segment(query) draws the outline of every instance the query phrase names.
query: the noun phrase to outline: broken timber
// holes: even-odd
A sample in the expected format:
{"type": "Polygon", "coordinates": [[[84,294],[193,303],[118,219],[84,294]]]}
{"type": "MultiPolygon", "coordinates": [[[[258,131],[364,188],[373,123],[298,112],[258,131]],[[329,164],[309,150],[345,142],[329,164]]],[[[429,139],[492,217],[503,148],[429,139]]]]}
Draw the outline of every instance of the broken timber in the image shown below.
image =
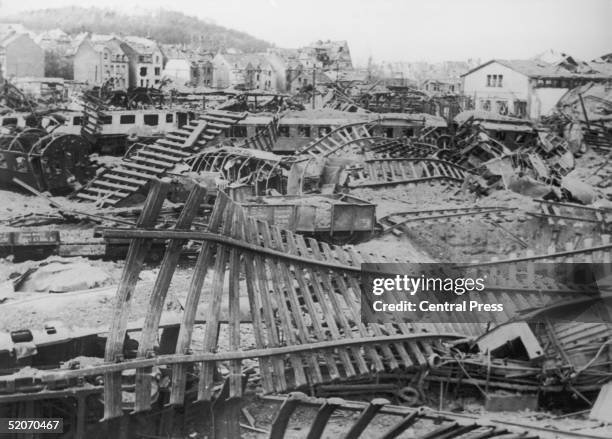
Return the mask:
{"type": "Polygon", "coordinates": [[[143,144],[139,150],[129,158],[125,158],[119,165],[106,171],[94,179],[86,186],[75,194],[75,198],[80,201],[113,206],[145,186],[151,179],[161,177],[178,163],[192,156],[196,152],[207,146],[213,140],[226,129],[245,117],[247,113],[236,113],[221,111],[209,111],[182,127],[168,133],[162,138],[157,140],[152,144],[143,144]]]}

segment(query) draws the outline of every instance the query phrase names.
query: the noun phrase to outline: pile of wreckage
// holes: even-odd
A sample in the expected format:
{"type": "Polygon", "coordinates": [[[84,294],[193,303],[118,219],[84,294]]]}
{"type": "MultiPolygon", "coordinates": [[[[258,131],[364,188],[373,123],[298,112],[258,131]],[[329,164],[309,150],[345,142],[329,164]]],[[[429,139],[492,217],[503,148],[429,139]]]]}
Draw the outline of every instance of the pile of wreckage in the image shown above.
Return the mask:
{"type": "MultiPolygon", "coordinates": [[[[14,125],[0,134],[0,181],[26,189],[51,204],[49,215],[19,215],[7,221],[13,228],[1,234],[0,250],[8,256],[46,246],[39,258],[52,254],[83,255],[85,243],[74,241],[73,249],[56,234],[36,230],[28,237],[15,227],[73,222],[95,230],[99,239],[91,246],[123,246],[125,258],[117,286],[99,293],[112,303],[111,327],[72,328],[59,323],[46,323],[43,329],[14,329],[0,334],[0,417],[67,414],[64,423],[68,437],[127,437],[135,430],[148,432],[144,437],[164,437],[206,412],[213,421],[207,428],[218,437],[240,437],[241,402],[253,388],[268,395],[297,390],[328,399],[310,399],[295,393],[284,399],[267,437],[283,438],[292,414],[300,404],[320,405],[308,437],[320,437],[335,410],[361,409],[359,421],[348,429],[346,437],[357,438],[379,412],[389,411],[402,418],[384,437],[396,437],[417,422],[429,422],[423,437],[536,438],[543,432],[532,426],[516,424],[526,435],[495,422],[482,425],[463,421],[442,410],[443,401],[476,393],[491,412],[548,406],[546,397],[562,408],[585,407],[597,421],[611,422],[612,326],[609,313],[612,209],[591,204],[611,194],[609,173],[594,188],[572,177],[576,159],[585,149],[551,122],[544,126],[496,114],[472,111],[460,112],[449,125],[432,116],[399,117],[426,98],[405,90],[394,90],[392,95],[365,90],[355,99],[336,89],[326,105],[358,116],[340,124],[280,129],[286,113],[278,111],[252,136],[235,141],[236,128],[249,117],[249,95],[229,97],[227,106],[203,111],[169,108],[148,92],[128,95],[98,91],[84,97],[78,134],[14,125]],[[562,243],[541,255],[529,250],[502,260],[475,261],[465,267],[486,272],[492,282],[485,294],[491,302],[505,302],[506,310],[483,321],[439,311],[412,321],[396,315],[384,323],[363,318],[363,264],[393,262],[405,273],[415,266],[347,246],[396,232],[408,221],[492,214],[509,208],[479,207],[403,212],[377,217],[376,204],[357,197],[355,191],[427,185],[484,196],[505,188],[540,200],[544,218],[569,221],[572,214],[559,213],[561,208],[580,209],[602,232],[575,246],[562,243]],[[114,116],[130,122],[141,116],[163,118],[168,127],[153,134],[109,133],[114,116]],[[535,262],[594,262],[601,262],[595,277],[585,282],[535,262]],[[171,306],[171,283],[187,249],[192,257],[186,298],[171,306]],[[129,140],[124,156],[95,169],[88,152],[97,145],[116,143],[129,140]],[[154,253],[158,256],[148,295],[137,294],[139,276],[154,253]],[[294,136],[301,141],[293,153],[274,150],[280,138],[294,136]],[[438,403],[441,409],[429,414],[406,407],[438,403]],[[132,305],[142,307],[142,318],[130,319],[132,305]],[[343,401],[337,397],[366,398],[367,404],[343,401]],[[49,196],[70,192],[68,199],[49,196]]],[[[52,260],[14,275],[5,286],[13,297],[27,283],[59,272],[65,281],[74,273],[52,260]]],[[[279,96],[263,103],[263,109],[285,110],[279,96]]],[[[36,298],[1,305],[35,307],[36,298]]],[[[593,116],[574,123],[597,127],[593,116]]],[[[577,433],[561,431],[562,437],[582,437],[577,433]]],[[[571,95],[562,108],[570,115],[571,95]]],[[[101,274],[99,288],[107,287],[101,274]]]]}
{"type": "Polygon", "coordinates": [[[543,123],[552,128],[550,129],[567,139],[573,150],[583,152],[587,149],[593,149],[609,154],[612,150],[612,91],[608,85],[589,83],[569,91],[561,98],[557,104],[555,113],[545,119],[543,123]]]}

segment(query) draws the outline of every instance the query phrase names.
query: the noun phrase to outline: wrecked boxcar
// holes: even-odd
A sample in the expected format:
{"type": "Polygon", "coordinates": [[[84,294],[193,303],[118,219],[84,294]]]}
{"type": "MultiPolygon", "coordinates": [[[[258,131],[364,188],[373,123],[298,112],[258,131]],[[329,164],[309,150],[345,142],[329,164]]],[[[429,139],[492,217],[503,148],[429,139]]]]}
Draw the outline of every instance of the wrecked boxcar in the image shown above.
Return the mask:
{"type": "Polygon", "coordinates": [[[295,196],[277,196],[249,198],[240,203],[243,208],[249,216],[266,221],[270,224],[299,233],[335,237],[340,235],[349,238],[356,238],[369,235],[373,232],[376,221],[375,216],[375,205],[349,195],[297,195],[295,196]]]}

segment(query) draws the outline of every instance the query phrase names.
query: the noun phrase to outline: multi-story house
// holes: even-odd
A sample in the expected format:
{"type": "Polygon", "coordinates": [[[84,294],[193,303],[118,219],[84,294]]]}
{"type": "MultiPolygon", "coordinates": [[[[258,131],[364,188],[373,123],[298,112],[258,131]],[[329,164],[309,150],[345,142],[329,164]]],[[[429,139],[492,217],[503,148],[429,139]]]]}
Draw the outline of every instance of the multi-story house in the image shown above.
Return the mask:
{"type": "Polygon", "coordinates": [[[322,64],[322,67],[333,69],[345,70],[349,70],[353,68],[352,60],[347,41],[323,41],[319,40],[306,47],[301,49],[301,53],[304,54],[322,64]]]}
{"type": "Polygon", "coordinates": [[[612,74],[593,69],[593,64],[581,63],[566,55],[561,61],[550,63],[539,59],[521,60],[492,60],[477,67],[462,75],[463,83],[463,93],[474,100],[475,109],[536,119],[548,114],[552,111],[561,97],[569,90],[587,82],[606,82],[612,80],[612,74]]]}
{"type": "Polygon", "coordinates": [[[253,69],[247,57],[242,54],[238,54],[218,53],[212,60],[214,68],[213,75],[213,87],[222,89],[227,88],[250,89],[252,86],[250,75],[253,69]]]}
{"type": "Polygon", "coordinates": [[[20,77],[44,77],[44,51],[27,33],[18,33],[14,31],[10,31],[0,37],[0,66],[3,78],[20,77]]]}
{"type": "Polygon", "coordinates": [[[157,42],[147,38],[132,36],[128,36],[123,38],[122,48],[127,52],[129,61],[129,87],[155,87],[160,85],[165,61],[163,52],[157,42]]]}
{"type": "Polygon", "coordinates": [[[74,71],[74,79],[94,85],[101,85],[106,83],[115,89],[127,89],[130,83],[130,74],[128,52],[125,50],[124,45],[118,38],[110,35],[91,35],[80,43],[74,55],[73,61],[74,71]]]}

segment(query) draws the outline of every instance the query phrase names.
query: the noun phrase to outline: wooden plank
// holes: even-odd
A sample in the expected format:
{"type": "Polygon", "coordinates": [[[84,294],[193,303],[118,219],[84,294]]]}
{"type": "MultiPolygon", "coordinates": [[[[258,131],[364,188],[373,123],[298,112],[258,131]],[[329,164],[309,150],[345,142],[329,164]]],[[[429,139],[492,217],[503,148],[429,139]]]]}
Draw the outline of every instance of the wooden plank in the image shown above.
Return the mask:
{"type": "MultiPolygon", "coordinates": [[[[169,287],[174,273],[176,269],[185,240],[177,239],[171,239],[168,243],[165,252],[149,301],[142,329],[142,333],[138,351],[138,357],[146,357],[151,355],[157,339],[160,321],[169,287]]],[[[196,184],[192,189],[176,222],[175,230],[189,229],[206,194],[206,188],[196,184]]],[[[151,369],[137,369],[134,412],[144,411],[150,409],[151,369]]]]}
{"type": "Polygon", "coordinates": [[[168,160],[167,161],[164,157],[164,161],[152,158],[149,156],[144,155],[140,152],[131,159],[135,162],[145,165],[152,165],[156,167],[162,167],[162,169],[166,169],[174,166],[175,162],[168,160]]]}
{"type": "MultiPolygon", "coordinates": [[[[232,248],[230,252],[229,263],[229,296],[228,300],[229,326],[229,348],[233,351],[238,351],[241,349],[240,342],[240,293],[239,289],[240,267],[240,249],[232,248]]],[[[242,364],[241,360],[230,360],[229,389],[229,398],[236,398],[242,396],[242,364]]],[[[236,211],[233,216],[231,233],[234,238],[242,239],[243,218],[236,211]]],[[[235,210],[242,210],[239,207],[235,210]]]]}
{"type": "MultiPolygon", "coordinates": [[[[121,278],[118,286],[114,304],[111,323],[105,349],[105,361],[114,362],[121,359],[132,297],[144,259],[150,248],[151,240],[143,239],[133,239],[130,244],[121,278]]],[[[167,192],[169,188],[169,182],[164,180],[154,180],[153,184],[145,202],[141,214],[136,222],[136,226],[145,228],[153,226],[160,211],[167,192]]],[[[105,397],[104,412],[104,419],[122,416],[121,373],[109,373],[104,376],[104,393],[105,397]]]]}
{"type": "Polygon", "coordinates": [[[117,181],[121,181],[127,183],[136,185],[141,186],[146,183],[149,179],[139,178],[130,178],[119,175],[114,174],[113,171],[110,171],[97,178],[100,179],[108,179],[117,181]]]}
{"type": "Polygon", "coordinates": [[[158,174],[164,171],[165,169],[166,168],[143,165],[138,163],[132,162],[127,162],[127,161],[122,163],[122,166],[128,168],[140,169],[146,171],[150,172],[154,174],[158,174]]]}
{"type": "MultiPolygon", "coordinates": [[[[197,309],[201,293],[207,270],[211,263],[214,257],[213,244],[209,242],[204,242],[197,259],[193,270],[193,274],[185,301],[183,317],[180,328],[176,348],[176,354],[183,354],[187,353],[190,346],[197,309]]],[[[173,379],[169,403],[174,405],[183,404],[185,393],[187,366],[182,364],[173,365],[172,374],[173,379]]],[[[219,195],[217,199],[209,222],[208,231],[217,232],[221,222],[223,213],[228,201],[227,197],[219,195]]]]}
{"type": "Polygon", "coordinates": [[[167,162],[172,162],[174,163],[178,162],[182,160],[182,158],[167,154],[160,154],[159,152],[151,151],[148,148],[144,148],[138,151],[138,155],[142,156],[151,157],[158,159],[161,159],[167,162]]]}
{"type": "MultiPolygon", "coordinates": [[[[230,247],[223,245],[216,245],[215,260],[210,297],[204,335],[203,348],[203,352],[213,352],[217,345],[219,329],[219,318],[224,289],[224,283],[226,275],[226,265],[228,261],[230,247]]],[[[200,371],[198,387],[198,393],[197,400],[202,401],[211,401],[214,390],[214,371],[216,367],[216,362],[204,362],[200,371]]],[[[236,207],[233,203],[228,205],[224,214],[224,219],[222,225],[222,234],[228,235],[235,226],[233,212],[236,207]]]]}
{"type": "Polygon", "coordinates": [[[155,177],[154,176],[150,174],[148,174],[141,172],[124,168],[122,165],[112,169],[112,172],[122,174],[130,175],[144,180],[145,182],[150,180],[155,177]]]}
{"type": "Polygon", "coordinates": [[[147,145],[147,149],[151,149],[153,150],[160,151],[166,154],[172,154],[181,157],[188,157],[192,155],[190,154],[177,149],[165,147],[158,144],[150,144],[152,145],[147,145]]]}
{"type": "MultiPolygon", "coordinates": [[[[267,303],[268,309],[265,308],[259,295],[267,297],[267,287],[258,292],[259,283],[254,281],[259,274],[252,253],[246,251],[243,255],[244,261],[245,279],[249,301],[255,344],[258,349],[262,349],[266,345],[265,340],[264,326],[265,324],[268,332],[268,338],[272,338],[270,332],[275,333],[274,329],[273,312],[270,307],[269,302],[267,303]]],[[[259,360],[262,379],[262,386],[265,393],[271,393],[275,390],[282,391],[286,388],[286,383],[280,385],[280,379],[284,377],[284,367],[282,359],[275,359],[261,358],[259,360]]],[[[241,219],[241,223],[243,226],[240,232],[241,238],[247,241],[251,241],[248,220],[245,215],[243,208],[239,212],[241,219]]],[[[275,343],[271,341],[270,344],[274,346],[278,346],[278,342],[275,343]]]]}
{"type": "Polygon", "coordinates": [[[138,189],[139,185],[134,185],[128,186],[124,184],[119,184],[110,182],[103,179],[99,179],[92,182],[92,186],[97,185],[104,186],[121,190],[126,191],[132,192],[137,189],[138,189]]]}

